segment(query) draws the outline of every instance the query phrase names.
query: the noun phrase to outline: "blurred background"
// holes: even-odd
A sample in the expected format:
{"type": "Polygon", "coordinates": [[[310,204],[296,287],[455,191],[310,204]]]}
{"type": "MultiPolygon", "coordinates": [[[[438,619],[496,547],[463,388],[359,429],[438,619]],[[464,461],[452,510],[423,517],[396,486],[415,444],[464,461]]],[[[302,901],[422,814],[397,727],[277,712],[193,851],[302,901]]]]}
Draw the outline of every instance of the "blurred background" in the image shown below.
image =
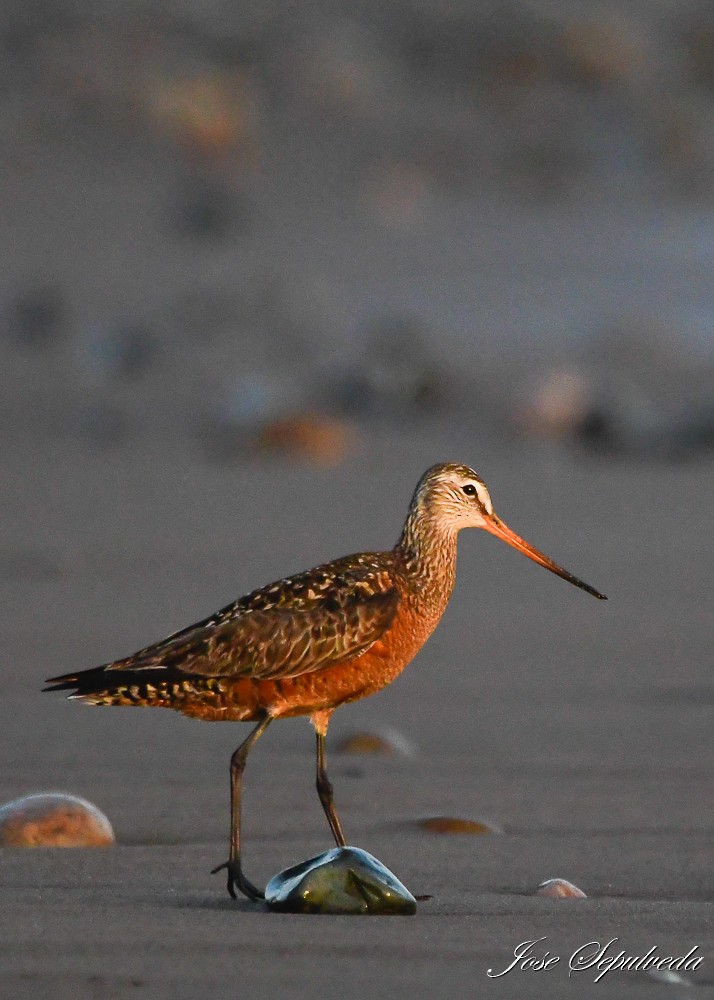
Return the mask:
{"type": "MultiPolygon", "coordinates": [[[[224,838],[228,758],[243,728],[201,725],[174,713],[95,711],[39,693],[45,678],[118,658],[212,612],[255,587],[343,554],[393,545],[417,479],[436,460],[473,464],[490,486],[496,510],[517,532],[611,598],[600,604],[477,531],[461,541],[458,584],[441,626],[405,677],[378,695],[336,713],[330,750],[352,726],[397,732],[421,756],[334,768],[344,823],[369,845],[380,818],[439,812],[491,819],[507,830],[700,829],[711,773],[711,510],[714,422],[714,5],[693,0],[427,2],[408,0],[321,3],[8,0],[0,7],[0,635],[1,799],[59,786],[105,807],[125,844],[224,838]]],[[[322,844],[323,824],[313,798],[308,727],[300,720],[275,727],[251,761],[251,788],[271,788],[248,808],[248,837],[265,843],[264,875],[278,862],[270,831],[305,836],[284,860],[322,844]]]]}
{"type": "Polygon", "coordinates": [[[120,451],[171,436],[191,455],[225,462],[275,452],[303,461],[337,465],[382,429],[441,419],[469,423],[476,435],[538,436],[605,453],[656,460],[689,457],[714,444],[714,282],[714,9],[703,0],[604,3],[525,0],[439,4],[410,0],[321,4],[140,2],[101,6],[81,0],[7,0],[0,13],[1,256],[0,292],[3,434],[11,448],[18,419],[32,439],[76,439],[89,449],[120,451]]]}

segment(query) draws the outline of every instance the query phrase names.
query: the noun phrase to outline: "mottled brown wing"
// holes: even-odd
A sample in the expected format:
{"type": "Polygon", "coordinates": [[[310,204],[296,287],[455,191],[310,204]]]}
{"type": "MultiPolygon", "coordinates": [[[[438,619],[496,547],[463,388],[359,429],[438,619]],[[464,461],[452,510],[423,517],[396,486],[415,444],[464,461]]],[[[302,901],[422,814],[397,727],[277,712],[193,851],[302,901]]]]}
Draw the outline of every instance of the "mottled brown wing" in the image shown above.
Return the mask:
{"type": "Polygon", "coordinates": [[[111,665],[106,669],[135,670],[164,668],[201,676],[252,677],[258,679],[281,678],[312,672],[333,663],[353,658],[362,653],[388,630],[395,616],[399,599],[397,590],[393,587],[372,592],[367,588],[355,587],[344,593],[327,592],[307,607],[295,608],[280,606],[245,611],[225,622],[198,625],[195,629],[187,630],[164,642],[111,665]]]}

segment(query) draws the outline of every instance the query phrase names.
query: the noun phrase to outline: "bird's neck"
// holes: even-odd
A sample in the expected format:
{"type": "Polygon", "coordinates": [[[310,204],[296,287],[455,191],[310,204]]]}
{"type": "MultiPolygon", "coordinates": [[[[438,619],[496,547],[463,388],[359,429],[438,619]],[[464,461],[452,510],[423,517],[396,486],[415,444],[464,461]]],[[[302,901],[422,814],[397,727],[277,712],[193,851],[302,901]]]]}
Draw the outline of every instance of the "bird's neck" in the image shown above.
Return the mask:
{"type": "Polygon", "coordinates": [[[425,510],[416,507],[409,510],[396,550],[404,572],[414,590],[432,603],[440,604],[442,612],[449,599],[455,582],[457,552],[457,532],[425,510]]]}

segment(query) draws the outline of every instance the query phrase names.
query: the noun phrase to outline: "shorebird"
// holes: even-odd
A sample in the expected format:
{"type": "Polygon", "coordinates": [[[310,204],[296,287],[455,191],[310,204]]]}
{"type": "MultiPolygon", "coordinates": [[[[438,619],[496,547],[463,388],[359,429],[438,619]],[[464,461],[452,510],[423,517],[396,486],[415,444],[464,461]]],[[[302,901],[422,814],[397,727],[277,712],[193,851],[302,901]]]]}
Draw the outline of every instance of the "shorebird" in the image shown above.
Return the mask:
{"type": "Polygon", "coordinates": [[[516,534],[495,514],[487,486],[472,468],[456,464],[438,464],[427,470],[416,487],[399,540],[392,550],[347,556],[251,592],[211,616],[129,656],[95,668],[50,679],[46,690],[72,690],[71,698],[97,705],[168,707],[202,720],[255,721],[253,730],[230,758],[231,817],[229,859],[212,872],[227,869],[227,891],[236,899],[236,889],[253,900],[264,894],[244,876],[241,863],[240,808],[242,778],[249,752],[275,718],[309,715],[317,740],[316,789],[337,846],[346,846],[326,769],[325,738],[332,712],[339,706],[374,693],[393,681],[427,641],[445,610],[455,582],[458,531],[467,527],[484,529],[559,576],[601,600],[605,596],[568,572],[516,534]]]}

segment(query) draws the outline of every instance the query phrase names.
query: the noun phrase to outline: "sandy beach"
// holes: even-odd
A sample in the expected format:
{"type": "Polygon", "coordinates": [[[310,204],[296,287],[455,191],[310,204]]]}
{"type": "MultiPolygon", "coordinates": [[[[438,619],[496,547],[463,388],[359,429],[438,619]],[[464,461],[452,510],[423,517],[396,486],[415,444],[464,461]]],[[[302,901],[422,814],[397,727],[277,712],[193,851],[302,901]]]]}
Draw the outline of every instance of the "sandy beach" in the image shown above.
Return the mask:
{"type": "MultiPolygon", "coordinates": [[[[671,998],[714,995],[712,660],[711,400],[714,234],[706,50],[708,6],[691,3],[686,24],[666,2],[650,15],[631,4],[624,22],[520,4],[513,20],[479,5],[441,24],[415,5],[274,18],[267,6],[148,15],[139,4],[114,17],[79,3],[50,16],[12,3],[0,18],[8,98],[2,105],[0,415],[0,805],[27,793],[58,790],[86,797],[109,816],[118,843],[104,850],[0,849],[0,996],[4,999],[395,996],[671,998]],[[284,916],[226,895],[224,879],[209,872],[227,856],[229,758],[248,728],[192,721],[170,711],[89,707],[40,692],[46,678],[117,659],[203,617],[256,587],[346,553],[393,546],[419,475],[435,461],[467,462],[485,478],[499,516],[532,543],[610,598],[599,603],[479,531],[461,535],[457,587],[438,631],[388,690],[337,712],[328,737],[330,773],[348,842],[374,854],[423,900],[412,918],[284,916]],[[545,429],[524,405],[549,373],[568,386],[598,372],[587,420],[545,429]],[[341,739],[360,730],[397,735],[412,751],[391,756],[338,754],[341,739]],[[680,982],[607,966],[620,952],[631,965],[654,948],[654,956],[691,956],[680,982]],[[331,422],[314,455],[275,419],[299,413],[331,422]],[[502,831],[478,836],[435,834],[417,825],[431,815],[489,822],[502,831]],[[574,882],[587,899],[541,899],[535,888],[553,876],[574,882]]],[[[314,788],[313,732],[303,719],[274,725],[251,757],[246,775],[244,865],[255,883],[332,845],[314,788]]]]}
{"type": "MultiPolygon", "coordinates": [[[[115,824],[118,846],[107,850],[2,851],[2,989],[6,996],[231,996],[243,988],[259,995],[383,995],[402,987],[445,995],[468,989],[507,996],[624,995],[673,996],[672,988],[630,973],[609,972],[595,987],[593,970],[567,974],[568,957],[587,942],[617,939],[628,953],[685,953],[696,944],[705,960],[691,978],[708,981],[713,878],[708,800],[712,777],[706,582],[713,552],[706,526],[711,463],[675,468],[615,468],[518,447],[504,455],[487,442],[469,448],[464,433],[445,427],[419,439],[377,440],[355,468],[322,471],[276,462],[238,469],[193,462],[176,482],[183,455],[165,444],[163,465],[136,453],[111,464],[70,447],[36,455],[29,471],[17,448],[1,546],[16,568],[3,600],[4,667],[2,801],[33,791],[59,789],[84,795],[103,809],[115,824]],[[208,872],[225,854],[228,758],[244,727],[196,722],[165,711],[90,708],[38,693],[45,676],[119,656],[263,581],[344,550],[392,543],[414,480],[425,461],[452,451],[480,466],[502,515],[557,558],[608,592],[608,604],[597,603],[477,532],[462,536],[458,585],[444,621],[421,655],[389,690],[337,713],[330,742],[355,729],[395,729],[415,744],[414,757],[331,756],[331,771],[348,840],[382,859],[414,893],[432,895],[411,919],[280,916],[226,897],[222,879],[208,872]],[[561,962],[548,972],[512,971],[490,982],[486,972],[504,970],[518,943],[542,937],[561,962]],[[505,832],[478,837],[428,834],[414,825],[419,817],[442,814],[490,820],[505,832]],[[548,877],[566,877],[588,893],[583,901],[534,898],[534,888],[548,877]],[[662,506],[677,495],[677,518],[662,506]]],[[[246,811],[246,865],[256,881],[330,845],[313,786],[312,737],[304,721],[275,725],[249,763],[246,811]]]]}

